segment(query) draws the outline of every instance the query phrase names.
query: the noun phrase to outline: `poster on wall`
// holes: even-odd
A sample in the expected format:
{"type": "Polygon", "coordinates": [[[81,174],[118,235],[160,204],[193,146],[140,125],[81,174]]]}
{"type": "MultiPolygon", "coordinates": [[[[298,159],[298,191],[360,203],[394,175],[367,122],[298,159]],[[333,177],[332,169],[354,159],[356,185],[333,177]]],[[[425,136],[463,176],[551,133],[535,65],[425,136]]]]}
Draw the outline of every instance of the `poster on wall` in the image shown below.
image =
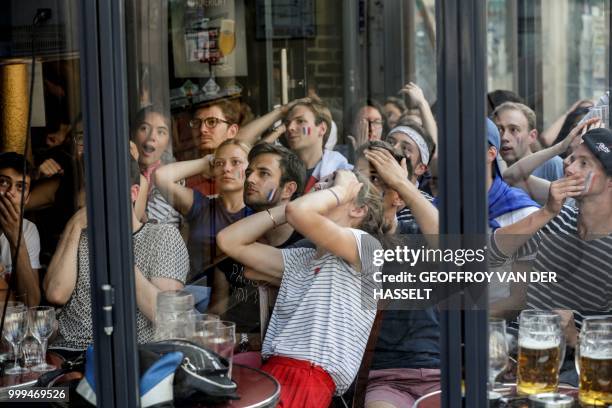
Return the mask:
{"type": "Polygon", "coordinates": [[[171,27],[175,77],[181,78],[196,77],[225,77],[248,76],[247,64],[245,28],[245,13],[243,0],[188,0],[179,2],[171,2],[171,27]]]}

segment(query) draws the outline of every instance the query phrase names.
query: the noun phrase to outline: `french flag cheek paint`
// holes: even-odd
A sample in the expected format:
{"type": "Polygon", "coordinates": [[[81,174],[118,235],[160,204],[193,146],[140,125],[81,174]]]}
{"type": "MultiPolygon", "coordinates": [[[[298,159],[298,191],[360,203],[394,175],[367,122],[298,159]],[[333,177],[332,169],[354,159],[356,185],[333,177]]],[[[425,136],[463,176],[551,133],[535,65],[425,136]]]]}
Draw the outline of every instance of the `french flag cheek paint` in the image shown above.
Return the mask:
{"type": "Polygon", "coordinates": [[[309,127],[302,127],[302,134],[305,136],[309,136],[311,133],[311,128],[309,127]]]}
{"type": "Polygon", "coordinates": [[[590,171],[586,177],[583,192],[583,193],[587,193],[591,187],[594,177],[592,170],[591,173],[590,171]]]}
{"type": "Polygon", "coordinates": [[[233,172],[235,178],[239,180],[243,180],[245,177],[245,173],[243,169],[238,169],[233,172]]]}
{"type": "Polygon", "coordinates": [[[274,188],[268,193],[267,200],[269,203],[273,201],[275,196],[276,190],[276,188],[274,188]]]}

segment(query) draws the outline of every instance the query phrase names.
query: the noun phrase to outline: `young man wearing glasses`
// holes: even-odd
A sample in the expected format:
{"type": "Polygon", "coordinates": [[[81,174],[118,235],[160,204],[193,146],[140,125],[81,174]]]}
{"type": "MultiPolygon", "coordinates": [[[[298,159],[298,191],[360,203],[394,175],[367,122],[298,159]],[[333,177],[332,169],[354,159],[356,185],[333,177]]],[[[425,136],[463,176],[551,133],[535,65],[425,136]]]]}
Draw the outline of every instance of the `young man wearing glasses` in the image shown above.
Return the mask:
{"type": "MultiPolygon", "coordinates": [[[[189,122],[193,137],[200,152],[201,156],[213,153],[220,144],[228,139],[234,138],[238,132],[241,113],[236,101],[220,100],[212,104],[196,108],[192,118],[189,122]]],[[[187,187],[200,191],[203,195],[212,195],[217,193],[217,189],[215,185],[214,179],[205,177],[201,175],[197,175],[187,179],[186,183],[187,187]]]]}
{"type": "MultiPolygon", "coordinates": [[[[26,294],[25,302],[31,306],[39,305],[40,299],[39,280],[38,271],[39,267],[40,239],[37,227],[31,222],[25,219],[23,221],[23,230],[20,247],[16,262],[12,258],[17,246],[22,198],[27,202],[29,196],[31,179],[30,175],[31,167],[23,155],[14,152],[0,153],[0,269],[3,273],[17,270],[15,293],[19,295],[26,294]],[[23,174],[24,162],[26,166],[25,183],[23,174]]],[[[5,274],[6,282],[0,282],[5,288],[9,275],[5,274]]]]}

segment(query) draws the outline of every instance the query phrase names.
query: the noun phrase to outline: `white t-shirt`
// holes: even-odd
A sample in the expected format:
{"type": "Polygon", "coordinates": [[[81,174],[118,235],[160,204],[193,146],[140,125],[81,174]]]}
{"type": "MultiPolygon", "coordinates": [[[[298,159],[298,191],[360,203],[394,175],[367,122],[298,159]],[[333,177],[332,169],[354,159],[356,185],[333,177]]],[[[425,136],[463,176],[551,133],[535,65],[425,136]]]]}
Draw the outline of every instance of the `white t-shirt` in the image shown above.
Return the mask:
{"type": "MultiPolygon", "coordinates": [[[[35,224],[25,219],[23,221],[23,235],[29,255],[31,267],[33,269],[38,269],[41,267],[39,259],[40,249],[40,240],[39,233],[35,224]]],[[[5,267],[7,271],[12,271],[11,252],[10,245],[4,233],[0,234],[0,261],[5,267]]]]}
{"type": "MultiPolygon", "coordinates": [[[[499,224],[500,228],[516,223],[539,209],[533,205],[532,207],[526,207],[503,214],[495,218],[495,221],[499,224]]],[[[493,280],[489,286],[489,301],[491,302],[510,297],[510,284],[506,282],[501,282],[493,280]]],[[[512,270],[513,261],[510,261],[500,267],[489,268],[491,272],[500,271],[504,271],[508,272],[512,270]]],[[[520,258],[519,261],[529,261],[534,260],[535,256],[520,258]]]]}
{"type": "Polygon", "coordinates": [[[264,358],[274,355],[309,361],[323,368],[334,380],[337,395],[344,393],[357,374],[376,313],[376,302],[371,295],[373,289],[381,286],[373,280],[373,274],[382,268],[373,265],[373,252],[382,247],[374,237],[360,230],[351,229],[357,242],[361,264],[361,273],[355,270],[342,259],[330,253],[315,259],[316,249],[310,248],[283,249],[284,272],[281,285],[262,349],[264,358]]]}

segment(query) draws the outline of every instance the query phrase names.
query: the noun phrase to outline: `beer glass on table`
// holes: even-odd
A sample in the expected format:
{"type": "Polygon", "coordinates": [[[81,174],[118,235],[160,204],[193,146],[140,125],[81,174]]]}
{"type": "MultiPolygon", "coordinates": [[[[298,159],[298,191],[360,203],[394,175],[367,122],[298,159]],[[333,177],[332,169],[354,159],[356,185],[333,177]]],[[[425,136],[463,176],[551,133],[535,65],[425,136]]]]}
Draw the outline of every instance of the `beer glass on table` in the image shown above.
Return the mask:
{"type": "Polygon", "coordinates": [[[489,387],[492,391],[494,387],[496,377],[505,369],[508,361],[508,347],[506,339],[506,323],[504,319],[496,318],[491,318],[489,321],[489,387]]]}
{"type": "Polygon", "coordinates": [[[517,381],[517,391],[521,394],[533,394],[555,392],[558,386],[560,369],[564,355],[564,336],[561,326],[561,316],[551,311],[526,310],[521,313],[519,320],[519,327],[517,381]]]}
{"type": "Polygon", "coordinates": [[[579,400],[584,406],[605,407],[612,405],[612,317],[593,317],[584,319],[576,351],[580,383],[579,384],[579,400]]]}

